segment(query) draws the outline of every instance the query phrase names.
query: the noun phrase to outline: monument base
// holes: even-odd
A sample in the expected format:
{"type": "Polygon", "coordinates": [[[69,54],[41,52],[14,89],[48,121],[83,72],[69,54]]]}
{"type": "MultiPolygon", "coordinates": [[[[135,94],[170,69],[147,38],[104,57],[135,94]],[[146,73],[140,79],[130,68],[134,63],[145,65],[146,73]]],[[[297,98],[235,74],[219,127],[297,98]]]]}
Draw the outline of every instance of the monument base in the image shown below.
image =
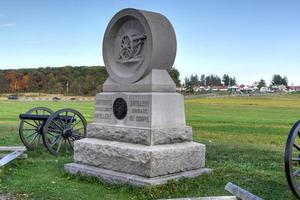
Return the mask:
{"type": "Polygon", "coordinates": [[[156,128],[140,127],[118,126],[106,124],[92,123],[87,125],[87,138],[95,138],[105,140],[125,142],[129,143],[147,145],[149,146],[152,145],[168,144],[186,142],[192,142],[192,127],[186,126],[182,127],[168,128],[156,128]]]}
{"type": "Polygon", "coordinates": [[[146,186],[161,185],[166,183],[170,180],[177,180],[181,178],[192,178],[197,177],[204,174],[208,174],[212,172],[212,170],[207,168],[203,168],[187,171],[172,174],[151,178],[119,172],[111,170],[86,165],[74,163],[69,163],[64,165],[65,171],[71,174],[79,174],[87,176],[91,176],[96,177],[105,182],[116,184],[128,184],[138,186],[146,186]]]}
{"type": "Polygon", "coordinates": [[[102,140],[93,138],[86,138],[74,142],[74,162],[76,163],[103,168],[126,173],[147,177],[155,177],[186,171],[202,168],[205,166],[205,145],[194,142],[187,142],[171,144],[148,146],[138,144],[134,144],[122,142],[102,140]]]}

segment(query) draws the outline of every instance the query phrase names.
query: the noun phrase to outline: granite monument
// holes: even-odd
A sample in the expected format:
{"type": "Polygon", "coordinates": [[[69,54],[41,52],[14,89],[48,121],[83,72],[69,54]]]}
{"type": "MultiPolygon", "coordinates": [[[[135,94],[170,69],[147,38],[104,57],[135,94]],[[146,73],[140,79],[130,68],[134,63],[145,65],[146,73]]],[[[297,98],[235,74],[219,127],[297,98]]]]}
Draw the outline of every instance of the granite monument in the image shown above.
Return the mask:
{"type": "Polygon", "coordinates": [[[103,92],[96,95],[96,104],[94,118],[94,123],[89,124],[87,128],[87,138],[74,142],[74,163],[65,164],[65,171],[75,174],[79,173],[84,175],[95,176],[105,181],[116,183],[127,183],[140,186],[145,185],[154,185],[163,184],[172,179],[178,179],[182,177],[196,177],[211,170],[205,168],[205,145],[192,141],[192,128],[187,126],[185,122],[184,99],[182,95],[176,92],[176,86],[168,73],[174,62],[176,54],[176,36],[172,25],[166,17],[158,13],[128,8],[120,11],[110,20],[105,33],[103,43],[103,58],[109,77],[103,85],[103,92]]]}

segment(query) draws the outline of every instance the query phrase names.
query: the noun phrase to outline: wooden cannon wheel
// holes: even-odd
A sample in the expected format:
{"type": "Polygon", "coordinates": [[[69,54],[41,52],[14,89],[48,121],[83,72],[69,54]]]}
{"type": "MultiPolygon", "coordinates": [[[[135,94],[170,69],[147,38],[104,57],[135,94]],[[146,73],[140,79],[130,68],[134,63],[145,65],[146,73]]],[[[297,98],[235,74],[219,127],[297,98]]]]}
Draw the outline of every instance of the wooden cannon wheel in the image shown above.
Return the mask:
{"type": "MultiPolygon", "coordinates": [[[[32,150],[38,146],[41,140],[43,124],[44,121],[38,118],[35,119],[23,118],[20,117],[21,119],[19,126],[19,135],[22,142],[28,149],[32,150]]],[[[24,116],[33,116],[31,115],[39,116],[43,116],[50,115],[54,112],[50,109],[45,107],[36,107],[31,109],[24,114],[24,116]]]]}
{"type": "Polygon", "coordinates": [[[69,150],[73,151],[73,144],[75,140],[82,139],[86,136],[86,126],[87,124],[85,118],[78,111],[71,109],[62,109],[52,114],[45,123],[43,130],[43,140],[46,147],[52,154],[57,155],[62,151],[68,152],[69,150]]]}
{"type": "Polygon", "coordinates": [[[285,151],[285,156],[284,160],[285,164],[285,172],[287,179],[288,184],[290,188],[294,195],[298,198],[300,198],[300,121],[299,121],[294,124],[294,125],[290,131],[286,144],[285,151]]]}

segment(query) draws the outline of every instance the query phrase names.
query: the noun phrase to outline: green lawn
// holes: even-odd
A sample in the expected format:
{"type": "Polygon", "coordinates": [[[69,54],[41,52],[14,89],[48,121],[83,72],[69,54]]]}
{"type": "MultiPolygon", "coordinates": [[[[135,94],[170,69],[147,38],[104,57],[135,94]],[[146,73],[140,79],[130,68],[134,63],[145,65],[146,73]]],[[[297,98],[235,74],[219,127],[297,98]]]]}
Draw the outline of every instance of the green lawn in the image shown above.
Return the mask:
{"type": "MultiPolygon", "coordinates": [[[[72,162],[72,156],[64,156],[56,157],[49,154],[43,147],[33,152],[28,152],[29,158],[25,160],[16,160],[0,170],[0,193],[11,193],[21,199],[27,198],[44,199],[148,199],[222,195],[229,195],[224,189],[225,184],[230,181],[239,185],[266,199],[294,199],[288,187],[283,170],[283,158],[285,141],[288,133],[293,123],[300,119],[300,95],[284,95],[280,96],[240,97],[207,98],[186,100],[186,114],[187,124],[193,127],[194,140],[206,144],[207,151],[206,155],[207,167],[214,169],[213,174],[193,179],[185,179],[178,182],[171,182],[163,186],[154,187],[138,188],[125,185],[111,185],[99,182],[92,178],[70,176],[63,171],[63,163],[72,162]]],[[[32,107],[39,106],[46,106],[56,110],[62,108],[74,108],[82,112],[89,122],[92,121],[94,102],[14,102],[0,101],[0,145],[21,145],[18,135],[18,115],[32,107]]]]}

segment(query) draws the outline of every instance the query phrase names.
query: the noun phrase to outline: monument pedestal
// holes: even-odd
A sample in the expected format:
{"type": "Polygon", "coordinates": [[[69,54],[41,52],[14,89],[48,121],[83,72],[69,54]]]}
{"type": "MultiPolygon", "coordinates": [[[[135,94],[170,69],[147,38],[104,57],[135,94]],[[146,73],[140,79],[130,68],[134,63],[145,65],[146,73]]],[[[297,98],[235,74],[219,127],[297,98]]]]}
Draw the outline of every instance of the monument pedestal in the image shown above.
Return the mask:
{"type": "Polygon", "coordinates": [[[95,176],[105,181],[116,183],[130,183],[138,186],[163,184],[172,179],[178,179],[184,177],[195,177],[211,171],[205,168],[205,145],[194,142],[192,142],[192,128],[185,125],[184,104],[184,100],[182,95],[174,92],[165,93],[159,92],[146,92],[142,93],[126,92],[104,92],[96,95],[96,105],[94,119],[94,123],[88,124],[87,131],[87,138],[80,140],[74,142],[74,163],[65,165],[65,170],[70,173],[79,173],[86,175],[95,176]],[[114,111],[114,106],[119,99],[123,99],[126,104],[126,116],[122,119],[118,119],[117,116],[122,116],[121,110],[114,111]]]}
{"type": "Polygon", "coordinates": [[[205,145],[193,142],[187,142],[149,146],[139,144],[135,144],[91,138],[86,138],[75,142],[74,155],[74,159],[75,163],[65,164],[65,170],[70,173],[75,174],[79,173],[83,175],[94,176],[111,183],[127,183],[139,186],[163,184],[172,179],[177,179],[185,177],[196,177],[201,175],[204,173],[210,173],[209,169],[205,168],[205,145]]]}
{"type": "Polygon", "coordinates": [[[71,174],[80,173],[84,175],[94,176],[106,181],[114,183],[127,183],[139,186],[165,184],[168,180],[186,177],[195,177],[211,171],[205,168],[205,145],[192,142],[192,129],[185,124],[184,97],[176,92],[176,87],[168,72],[173,65],[176,53],[176,39],[174,29],[168,20],[162,14],[132,9],[124,9],[115,15],[106,29],[103,45],[103,57],[109,76],[103,86],[103,93],[97,94],[94,118],[94,123],[88,125],[86,138],[74,142],[74,163],[66,164],[64,169],[71,174]]]}
{"type": "Polygon", "coordinates": [[[151,178],[125,173],[115,171],[107,169],[86,165],[75,163],[68,163],[70,164],[65,164],[64,168],[68,173],[75,174],[80,174],[86,176],[91,176],[96,177],[103,181],[114,184],[128,184],[136,186],[150,186],[166,184],[169,180],[178,180],[182,178],[193,178],[203,175],[201,174],[206,174],[211,173],[211,170],[206,168],[201,168],[193,170],[185,171],[177,173],[151,178]]]}

